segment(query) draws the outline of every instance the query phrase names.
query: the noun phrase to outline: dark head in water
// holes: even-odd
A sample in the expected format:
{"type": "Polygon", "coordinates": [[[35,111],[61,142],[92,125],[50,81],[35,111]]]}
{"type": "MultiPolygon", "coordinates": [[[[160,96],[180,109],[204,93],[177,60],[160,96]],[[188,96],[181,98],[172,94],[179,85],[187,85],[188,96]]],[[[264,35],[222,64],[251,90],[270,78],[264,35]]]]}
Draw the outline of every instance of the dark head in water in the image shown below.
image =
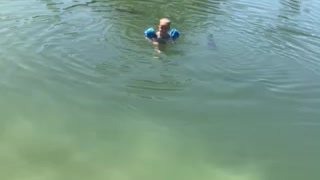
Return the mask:
{"type": "Polygon", "coordinates": [[[207,38],[207,44],[210,49],[215,49],[216,47],[216,45],[213,39],[213,34],[210,33],[207,38]]]}

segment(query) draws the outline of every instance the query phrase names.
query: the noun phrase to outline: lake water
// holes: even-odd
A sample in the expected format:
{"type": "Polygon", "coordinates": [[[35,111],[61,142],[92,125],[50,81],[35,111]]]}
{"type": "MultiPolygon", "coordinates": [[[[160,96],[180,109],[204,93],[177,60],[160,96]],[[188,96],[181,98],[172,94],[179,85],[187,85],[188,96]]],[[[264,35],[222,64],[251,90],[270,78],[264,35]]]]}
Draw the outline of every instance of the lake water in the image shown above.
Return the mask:
{"type": "Polygon", "coordinates": [[[320,0],[179,0],[175,1],[163,0],[138,1],[120,0],[23,0],[6,1],[2,0],[0,6],[0,180],[221,180],[320,180],[319,166],[320,151],[320,0]],[[143,36],[144,29],[155,27],[160,17],[171,18],[173,28],[179,29],[181,35],[176,44],[161,47],[161,53],[156,53],[154,48],[143,36]]]}

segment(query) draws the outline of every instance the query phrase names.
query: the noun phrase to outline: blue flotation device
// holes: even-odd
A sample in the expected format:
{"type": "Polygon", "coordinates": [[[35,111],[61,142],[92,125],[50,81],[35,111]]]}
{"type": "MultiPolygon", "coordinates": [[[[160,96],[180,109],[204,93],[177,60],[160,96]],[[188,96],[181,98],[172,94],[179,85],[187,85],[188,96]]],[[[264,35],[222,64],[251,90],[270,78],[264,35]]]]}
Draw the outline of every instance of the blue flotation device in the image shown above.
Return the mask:
{"type": "MultiPolygon", "coordinates": [[[[145,36],[146,37],[150,39],[154,38],[157,39],[157,37],[156,33],[153,28],[148,28],[150,29],[145,30],[144,34],[145,36]]],[[[178,31],[175,29],[171,29],[168,34],[169,34],[172,39],[174,40],[178,38],[179,38],[180,34],[179,31],[178,31]]]]}

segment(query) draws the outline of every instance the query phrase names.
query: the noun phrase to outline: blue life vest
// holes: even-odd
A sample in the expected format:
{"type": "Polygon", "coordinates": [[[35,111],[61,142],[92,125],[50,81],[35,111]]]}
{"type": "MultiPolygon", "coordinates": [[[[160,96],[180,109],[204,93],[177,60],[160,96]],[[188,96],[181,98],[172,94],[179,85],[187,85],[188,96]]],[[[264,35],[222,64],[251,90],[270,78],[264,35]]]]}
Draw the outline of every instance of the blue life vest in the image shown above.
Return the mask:
{"type": "MultiPolygon", "coordinates": [[[[158,38],[156,34],[156,33],[153,28],[148,28],[150,29],[145,30],[144,34],[145,36],[146,37],[150,39],[154,38],[158,40],[165,40],[169,38],[158,38]]],[[[178,37],[179,39],[180,33],[175,29],[171,29],[168,34],[169,34],[170,38],[173,40],[177,39],[178,37]]]]}

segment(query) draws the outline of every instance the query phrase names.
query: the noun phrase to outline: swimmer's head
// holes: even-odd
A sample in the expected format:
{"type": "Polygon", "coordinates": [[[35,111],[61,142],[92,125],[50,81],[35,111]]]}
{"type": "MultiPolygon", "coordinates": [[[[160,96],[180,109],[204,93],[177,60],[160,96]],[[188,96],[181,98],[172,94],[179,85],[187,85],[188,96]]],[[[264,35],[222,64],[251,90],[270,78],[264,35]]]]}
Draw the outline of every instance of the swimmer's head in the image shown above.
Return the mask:
{"type": "Polygon", "coordinates": [[[162,33],[167,33],[170,29],[170,25],[171,23],[169,19],[167,18],[161,18],[158,25],[158,30],[162,33]]]}

